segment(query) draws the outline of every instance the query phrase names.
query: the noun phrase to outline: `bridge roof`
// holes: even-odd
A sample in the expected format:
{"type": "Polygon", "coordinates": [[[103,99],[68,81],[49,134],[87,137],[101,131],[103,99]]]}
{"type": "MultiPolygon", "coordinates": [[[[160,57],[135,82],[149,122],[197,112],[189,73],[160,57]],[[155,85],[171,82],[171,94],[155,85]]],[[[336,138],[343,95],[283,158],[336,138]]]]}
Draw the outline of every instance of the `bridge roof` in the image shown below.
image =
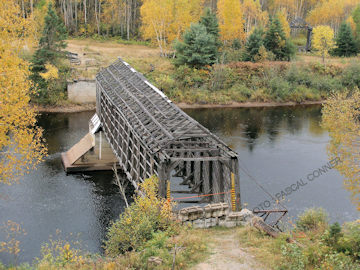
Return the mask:
{"type": "Polygon", "coordinates": [[[169,157],[179,156],[180,152],[188,150],[197,150],[200,152],[206,152],[217,151],[216,156],[220,156],[228,158],[237,157],[237,154],[216,136],[173,104],[164,93],[150,83],[143,75],[139,73],[128,64],[119,58],[116,62],[99,72],[96,78],[98,85],[110,98],[115,106],[125,117],[143,143],[153,152],[160,152],[169,157]]]}

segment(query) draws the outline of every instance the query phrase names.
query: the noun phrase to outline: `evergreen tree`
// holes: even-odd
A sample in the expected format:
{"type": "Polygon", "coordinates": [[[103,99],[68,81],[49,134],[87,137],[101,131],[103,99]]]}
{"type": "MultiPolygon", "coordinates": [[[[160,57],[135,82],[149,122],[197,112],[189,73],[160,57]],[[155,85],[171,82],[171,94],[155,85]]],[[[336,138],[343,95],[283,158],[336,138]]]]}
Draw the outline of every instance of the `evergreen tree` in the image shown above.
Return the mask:
{"type": "Polygon", "coordinates": [[[278,17],[274,17],[271,21],[270,27],[266,33],[264,41],[264,45],[267,50],[272,52],[275,56],[276,61],[277,60],[290,60],[291,58],[295,53],[295,48],[291,41],[286,39],[286,36],[283,30],[283,28],[280,21],[278,17]]]}
{"type": "Polygon", "coordinates": [[[200,19],[199,23],[205,26],[208,33],[214,36],[216,44],[219,48],[221,46],[219,24],[218,25],[218,20],[215,14],[208,8],[207,8],[204,13],[204,14],[200,19]]]}
{"type": "Polygon", "coordinates": [[[64,40],[67,38],[67,33],[66,29],[61,20],[57,15],[53,8],[51,2],[48,7],[47,16],[46,14],[44,28],[39,42],[38,47],[32,59],[31,68],[31,73],[30,77],[39,88],[39,95],[41,99],[46,97],[49,86],[49,81],[44,78],[41,74],[48,71],[46,65],[58,68],[61,74],[65,73],[61,66],[60,60],[65,57],[65,52],[61,50],[67,47],[67,45],[64,40]]]}
{"type": "Polygon", "coordinates": [[[264,44],[264,37],[263,39],[264,34],[263,30],[259,28],[258,28],[253,31],[253,32],[249,37],[245,46],[246,50],[246,60],[248,61],[252,61],[254,62],[257,55],[259,55],[259,50],[264,44]]]}
{"type": "Polygon", "coordinates": [[[198,23],[196,24],[192,24],[188,30],[184,34],[183,42],[178,41],[175,45],[176,55],[175,65],[187,65],[191,67],[200,68],[207,65],[211,65],[215,63],[217,58],[217,54],[218,50],[214,35],[207,32],[206,27],[202,24],[198,23]]]}
{"type": "Polygon", "coordinates": [[[346,24],[347,23],[342,23],[339,30],[336,40],[336,46],[334,50],[333,49],[333,54],[337,56],[343,56],[348,57],[353,56],[357,54],[357,45],[353,35],[352,32],[350,25],[346,24]]]}

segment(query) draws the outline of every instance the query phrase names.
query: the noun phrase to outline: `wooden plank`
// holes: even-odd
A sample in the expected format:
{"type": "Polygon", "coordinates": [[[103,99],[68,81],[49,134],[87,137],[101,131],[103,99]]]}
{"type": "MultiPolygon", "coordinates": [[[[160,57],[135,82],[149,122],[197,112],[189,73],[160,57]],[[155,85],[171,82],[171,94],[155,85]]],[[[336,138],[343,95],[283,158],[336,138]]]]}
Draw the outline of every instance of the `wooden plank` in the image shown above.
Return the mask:
{"type": "MultiPolygon", "coordinates": [[[[210,194],[211,192],[211,185],[210,177],[211,179],[210,170],[210,162],[205,160],[204,159],[202,167],[203,173],[202,171],[203,179],[203,193],[206,194],[210,194]]],[[[205,153],[204,152],[204,157],[205,157],[209,154],[205,153]]]]}
{"type": "MultiPolygon", "coordinates": [[[[232,191],[231,190],[231,174],[230,170],[226,165],[222,164],[221,163],[223,175],[223,187],[224,192],[232,191]]],[[[231,193],[225,193],[224,196],[224,202],[228,203],[228,204],[231,210],[231,193]]]]}
{"type": "Polygon", "coordinates": [[[201,167],[200,154],[198,151],[196,154],[195,152],[195,157],[199,158],[199,160],[194,162],[194,186],[195,186],[197,191],[199,191],[202,180],[201,182],[201,167]]]}
{"type": "Polygon", "coordinates": [[[95,146],[95,139],[93,134],[89,133],[86,135],[76,144],[65,153],[68,163],[71,165],[76,162],[76,161],[93,147],[95,146]]]}
{"type": "Polygon", "coordinates": [[[219,195],[216,193],[220,193],[221,192],[220,183],[221,179],[220,174],[220,170],[219,161],[212,161],[212,188],[213,186],[212,192],[218,195],[214,195],[212,196],[213,202],[217,202],[216,203],[221,201],[221,195],[219,195]]]}

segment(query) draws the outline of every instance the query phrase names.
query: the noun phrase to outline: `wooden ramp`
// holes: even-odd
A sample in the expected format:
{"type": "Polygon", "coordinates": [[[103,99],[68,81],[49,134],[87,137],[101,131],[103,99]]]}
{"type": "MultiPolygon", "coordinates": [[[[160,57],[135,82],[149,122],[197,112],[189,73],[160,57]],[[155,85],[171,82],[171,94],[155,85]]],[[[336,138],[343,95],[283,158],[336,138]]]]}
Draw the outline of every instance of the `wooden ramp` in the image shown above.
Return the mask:
{"type": "Polygon", "coordinates": [[[118,163],[116,157],[113,153],[109,145],[106,140],[102,140],[99,137],[101,136],[100,133],[96,134],[92,134],[91,132],[86,135],[76,144],[69,150],[61,154],[62,160],[63,165],[67,173],[71,173],[89,171],[95,171],[112,170],[113,164],[118,163]],[[99,147],[95,147],[97,139],[99,147]],[[99,143],[100,139],[102,143],[99,143]]]}

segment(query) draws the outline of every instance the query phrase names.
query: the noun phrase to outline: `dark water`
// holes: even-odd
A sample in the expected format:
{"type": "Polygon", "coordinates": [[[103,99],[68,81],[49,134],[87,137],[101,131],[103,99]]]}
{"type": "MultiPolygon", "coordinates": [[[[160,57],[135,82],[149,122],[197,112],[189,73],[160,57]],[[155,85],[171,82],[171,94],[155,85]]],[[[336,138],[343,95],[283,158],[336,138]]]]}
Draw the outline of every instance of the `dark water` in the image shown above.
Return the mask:
{"type": "MultiPolygon", "coordinates": [[[[348,192],[343,189],[342,178],[336,170],[330,170],[312,181],[307,180],[307,175],[327,163],[326,146],[329,140],[328,135],[319,125],[321,118],[321,107],[315,107],[219,109],[186,110],[189,114],[220,137],[240,154],[240,166],[245,169],[266,189],[272,194],[279,193],[302,178],[305,185],[287,196],[283,204],[288,208],[290,217],[294,217],[308,207],[323,207],[328,211],[332,221],[343,222],[359,218],[359,214],[350,200],[348,192]]],[[[50,156],[39,166],[38,170],[25,177],[20,184],[11,186],[0,186],[0,222],[11,220],[21,224],[28,234],[18,239],[21,241],[20,261],[31,261],[34,257],[39,256],[41,244],[48,241],[50,235],[55,235],[58,228],[61,232],[59,238],[71,237],[81,241],[83,248],[91,252],[100,252],[106,229],[110,221],[116,218],[124,208],[124,204],[115,186],[111,184],[112,173],[100,173],[85,175],[65,175],[61,164],[60,153],[67,150],[88,132],[88,122],[93,112],[70,114],[45,114],[40,117],[39,124],[44,128],[50,156]]],[[[240,171],[242,201],[250,208],[267,206],[268,197],[244,172],[240,171]]],[[[11,261],[11,256],[0,252],[0,261],[7,263],[11,261]]],[[[4,240],[4,235],[0,233],[0,241],[4,240]]]]}

